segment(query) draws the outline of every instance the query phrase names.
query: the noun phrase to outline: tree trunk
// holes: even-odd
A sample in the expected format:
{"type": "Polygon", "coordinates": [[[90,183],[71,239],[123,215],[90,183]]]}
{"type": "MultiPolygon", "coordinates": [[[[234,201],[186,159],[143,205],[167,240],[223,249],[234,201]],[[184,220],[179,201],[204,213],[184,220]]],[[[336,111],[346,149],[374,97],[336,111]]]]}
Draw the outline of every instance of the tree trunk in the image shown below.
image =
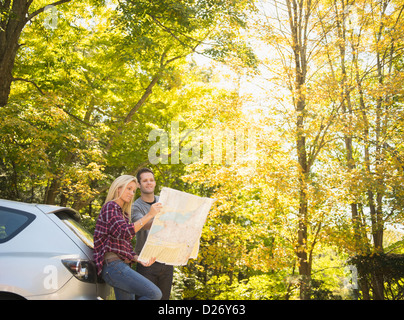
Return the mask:
{"type": "Polygon", "coordinates": [[[5,57],[5,55],[0,53],[0,107],[4,107],[8,102],[8,98],[10,93],[10,89],[12,81],[12,70],[14,65],[14,61],[16,53],[17,50],[12,50],[11,57],[5,57]]]}
{"type": "Polygon", "coordinates": [[[29,5],[26,0],[14,0],[11,5],[7,3],[0,5],[0,8],[4,10],[10,10],[9,16],[3,16],[0,23],[0,107],[3,107],[7,104],[11,85],[13,79],[12,74],[16,55],[19,47],[18,43],[22,30],[27,22],[26,16],[27,16],[29,5]],[[11,6],[11,8],[7,7],[11,6]]]}
{"type": "MultiPolygon", "coordinates": [[[[354,117],[351,99],[351,86],[348,82],[348,77],[346,65],[346,55],[347,35],[348,31],[346,27],[347,16],[347,9],[350,5],[348,0],[334,1],[334,6],[336,18],[336,23],[338,35],[338,42],[340,57],[340,64],[342,77],[341,80],[341,89],[340,93],[341,97],[341,107],[345,122],[344,138],[346,153],[346,165],[349,173],[356,169],[355,161],[353,157],[353,139],[352,135],[354,126],[352,122],[354,117]]],[[[352,224],[354,236],[356,254],[360,254],[365,250],[366,236],[363,232],[363,228],[358,210],[358,203],[352,202],[350,204],[351,210],[352,224]]],[[[353,61],[356,62],[357,57],[355,52],[353,49],[353,61]]],[[[349,187],[349,194],[353,191],[353,187],[349,187]]]]}
{"type": "Polygon", "coordinates": [[[309,300],[311,295],[311,266],[308,257],[308,250],[307,246],[308,240],[308,208],[307,181],[309,170],[306,147],[306,139],[304,131],[304,125],[306,102],[305,86],[307,69],[307,59],[306,55],[307,45],[307,27],[311,9],[311,0],[303,3],[287,0],[287,4],[292,41],[292,48],[294,56],[295,72],[294,88],[295,92],[294,99],[297,113],[296,126],[296,148],[298,160],[299,186],[299,192],[298,241],[296,249],[296,254],[298,261],[299,272],[301,284],[300,291],[300,299],[305,300],[309,300]]]}
{"type": "Polygon", "coordinates": [[[56,203],[56,197],[59,193],[60,183],[58,178],[54,178],[50,183],[49,187],[47,189],[45,196],[44,203],[46,204],[55,205],[56,203]]]}

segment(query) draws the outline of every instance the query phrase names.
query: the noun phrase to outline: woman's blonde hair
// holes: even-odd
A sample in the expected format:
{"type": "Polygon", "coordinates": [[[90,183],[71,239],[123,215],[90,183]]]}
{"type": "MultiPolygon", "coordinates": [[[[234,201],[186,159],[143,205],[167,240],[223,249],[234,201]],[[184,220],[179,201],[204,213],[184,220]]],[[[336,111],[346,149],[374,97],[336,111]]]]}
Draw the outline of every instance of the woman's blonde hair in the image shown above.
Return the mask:
{"type": "MultiPolygon", "coordinates": [[[[119,199],[125,190],[129,183],[134,182],[137,184],[137,178],[131,175],[122,175],[114,180],[109,189],[108,194],[106,198],[105,203],[119,199]]],[[[127,216],[130,222],[131,218],[131,209],[133,201],[133,198],[129,203],[125,202],[124,201],[124,205],[122,209],[123,213],[127,215],[127,216]]]]}

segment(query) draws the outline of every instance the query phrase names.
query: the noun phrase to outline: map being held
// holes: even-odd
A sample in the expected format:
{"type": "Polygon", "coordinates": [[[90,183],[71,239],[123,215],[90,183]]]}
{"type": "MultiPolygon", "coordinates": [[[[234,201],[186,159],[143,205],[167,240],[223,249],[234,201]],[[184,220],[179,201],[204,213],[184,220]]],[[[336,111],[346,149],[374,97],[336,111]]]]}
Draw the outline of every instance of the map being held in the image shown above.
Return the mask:
{"type": "Polygon", "coordinates": [[[155,217],[147,239],[138,259],[144,263],[155,257],[157,262],[178,266],[187,264],[188,259],[197,257],[199,249],[199,241],[202,231],[202,229],[214,199],[200,197],[194,195],[169,188],[163,188],[160,194],[159,202],[163,203],[163,208],[159,214],[155,217]]]}

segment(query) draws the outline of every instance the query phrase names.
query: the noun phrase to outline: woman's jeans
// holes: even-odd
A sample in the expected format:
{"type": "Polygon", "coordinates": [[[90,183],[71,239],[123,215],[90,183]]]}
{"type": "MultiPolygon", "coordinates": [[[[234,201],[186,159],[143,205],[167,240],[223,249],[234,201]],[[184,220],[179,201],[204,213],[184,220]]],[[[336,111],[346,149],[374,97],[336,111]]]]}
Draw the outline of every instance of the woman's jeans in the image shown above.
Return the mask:
{"type": "Polygon", "coordinates": [[[116,260],[111,262],[105,262],[101,274],[106,283],[113,287],[115,292],[115,298],[118,300],[135,300],[135,295],[139,297],[139,300],[160,300],[162,296],[161,290],[153,283],[135,271],[127,264],[120,260],[116,260]]]}

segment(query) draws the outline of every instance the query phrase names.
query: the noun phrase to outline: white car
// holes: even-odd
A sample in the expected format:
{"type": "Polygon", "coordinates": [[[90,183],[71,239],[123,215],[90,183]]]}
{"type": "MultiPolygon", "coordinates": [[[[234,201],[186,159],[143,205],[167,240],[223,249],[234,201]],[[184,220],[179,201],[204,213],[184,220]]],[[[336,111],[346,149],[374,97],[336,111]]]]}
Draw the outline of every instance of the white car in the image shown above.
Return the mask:
{"type": "Polygon", "coordinates": [[[0,299],[104,299],[109,295],[110,287],[101,279],[97,276],[95,266],[93,262],[93,236],[80,225],[78,212],[70,208],[36,204],[30,204],[0,199],[0,299]]]}

